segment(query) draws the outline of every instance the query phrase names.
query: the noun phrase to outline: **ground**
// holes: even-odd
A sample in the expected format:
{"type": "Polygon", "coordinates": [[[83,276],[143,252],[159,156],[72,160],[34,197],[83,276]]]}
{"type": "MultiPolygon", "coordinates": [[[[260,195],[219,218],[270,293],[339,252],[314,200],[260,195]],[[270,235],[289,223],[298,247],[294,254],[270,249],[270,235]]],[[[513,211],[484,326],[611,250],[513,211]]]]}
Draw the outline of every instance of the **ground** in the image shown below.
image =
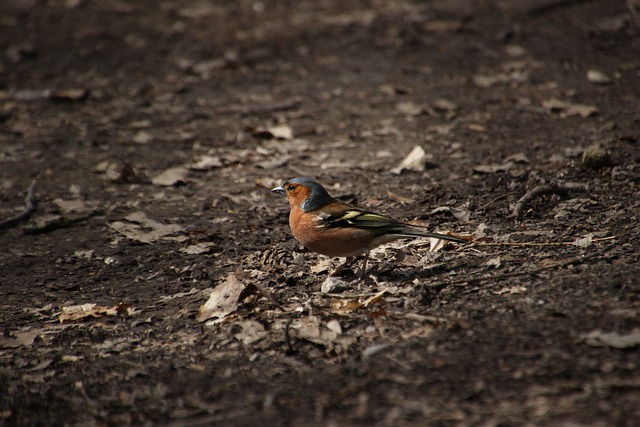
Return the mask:
{"type": "Polygon", "coordinates": [[[638,251],[640,191],[640,24],[632,2],[595,0],[268,1],[157,1],[27,0],[0,4],[0,326],[0,425],[4,425],[443,426],[634,426],[640,418],[640,267],[638,251]],[[352,282],[357,266],[335,279],[338,287],[327,292],[327,273],[340,262],[305,251],[289,234],[287,200],[268,191],[289,177],[312,176],[343,200],[436,230],[467,237],[471,242],[430,251],[429,240],[401,241],[373,253],[372,270],[363,282],[352,282]],[[223,298],[213,313],[201,308],[211,296],[223,298]],[[412,161],[398,167],[414,148],[412,161]]]}

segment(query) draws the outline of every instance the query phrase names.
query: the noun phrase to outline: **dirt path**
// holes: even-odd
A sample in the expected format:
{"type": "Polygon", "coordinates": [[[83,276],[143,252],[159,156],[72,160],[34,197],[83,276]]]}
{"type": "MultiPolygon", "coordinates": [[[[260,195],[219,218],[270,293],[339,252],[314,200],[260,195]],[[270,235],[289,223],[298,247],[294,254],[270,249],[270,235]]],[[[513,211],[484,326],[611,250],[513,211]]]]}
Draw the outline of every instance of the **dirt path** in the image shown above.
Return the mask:
{"type": "Polygon", "coordinates": [[[2,2],[0,9],[0,221],[22,214],[28,185],[35,180],[30,217],[0,231],[0,425],[243,425],[393,426],[456,425],[634,426],[640,417],[640,267],[638,251],[640,191],[640,49],[639,24],[624,1],[279,1],[55,1],[2,2]],[[311,175],[343,200],[402,219],[471,237],[473,244],[431,252],[428,241],[394,243],[374,252],[370,278],[332,295],[320,292],[328,271],[338,263],[302,249],[289,234],[286,201],[268,191],[286,178],[311,175]],[[232,296],[211,315],[200,310],[212,291],[232,296]],[[518,222],[513,212],[528,191],[547,187],[520,205],[518,222]],[[413,162],[400,164],[414,150],[413,162]]]}

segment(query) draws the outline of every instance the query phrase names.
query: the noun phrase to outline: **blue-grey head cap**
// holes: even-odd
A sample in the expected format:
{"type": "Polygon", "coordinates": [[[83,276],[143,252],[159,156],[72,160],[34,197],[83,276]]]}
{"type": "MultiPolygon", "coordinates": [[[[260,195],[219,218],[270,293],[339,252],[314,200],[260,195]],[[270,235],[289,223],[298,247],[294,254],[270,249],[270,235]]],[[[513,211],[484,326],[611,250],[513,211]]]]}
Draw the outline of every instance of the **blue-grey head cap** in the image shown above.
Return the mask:
{"type": "Polygon", "coordinates": [[[286,184],[297,184],[307,186],[311,191],[310,196],[304,201],[300,207],[304,212],[308,212],[316,210],[333,201],[333,199],[325,189],[325,188],[316,181],[307,177],[296,177],[286,181],[281,188],[285,188],[286,184]]]}

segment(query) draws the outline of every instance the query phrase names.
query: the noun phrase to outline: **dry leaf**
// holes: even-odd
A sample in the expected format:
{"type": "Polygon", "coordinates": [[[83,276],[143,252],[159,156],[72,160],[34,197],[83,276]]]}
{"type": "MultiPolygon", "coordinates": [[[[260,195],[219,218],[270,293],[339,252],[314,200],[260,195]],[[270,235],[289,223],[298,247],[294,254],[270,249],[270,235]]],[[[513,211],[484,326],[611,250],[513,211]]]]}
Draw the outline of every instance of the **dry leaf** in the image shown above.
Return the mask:
{"type": "Polygon", "coordinates": [[[589,234],[581,238],[579,238],[572,242],[573,245],[583,248],[585,248],[589,246],[593,243],[593,234],[589,233],[589,234]]]}
{"type": "Polygon", "coordinates": [[[352,312],[362,308],[362,303],[356,300],[344,299],[333,299],[330,303],[331,312],[338,314],[344,314],[352,312]]]}
{"type": "Polygon", "coordinates": [[[455,207],[451,207],[450,210],[454,217],[460,222],[467,223],[470,219],[470,202],[466,202],[459,206],[455,207]]]}
{"type": "Polygon", "coordinates": [[[151,181],[154,185],[165,186],[171,186],[185,183],[188,173],[188,169],[182,166],[170,168],[166,170],[158,175],[152,178],[151,181]]]}
{"type": "Polygon", "coordinates": [[[429,238],[430,245],[430,249],[428,249],[432,252],[436,252],[439,251],[446,245],[446,241],[442,239],[436,238],[429,238]]]}
{"type": "Polygon", "coordinates": [[[530,77],[529,71],[524,69],[516,69],[505,72],[502,72],[489,75],[487,74],[478,74],[471,77],[473,83],[480,87],[485,88],[491,87],[500,84],[505,84],[514,82],[519,83],[526,82],[530,77]]]}
{"type": "Polygon", "coordinates": [[[342,334],[342,328],[339,321],[334,319],[335,320],[330,320],[326,325],[328,329],[333,331],[337,333],[338,334],[342,334]]]}
{"type": "Polygon", "coordinates": [[[333,347],[337,338],[341,334],[334,329],[323,327],[320,319],[314,316],[308,316],[308,317],[300,319],[292,324],[291,328],[297,332],[298,337],[329,348],[333,347]]]}
{"type": "Polygon", "coordinates": [[[268,336],[268,331],[266,331],[264,326],[261,323],[254,320],[244,320],[246,321],[238,322],[234,323],[234,325],[240,327],[242,330],[234,335],[235,339],[239,340],[243,345],[250,345],[255,343],[259,341],[268,336]]]}
{"type": "Polygon", "coordinates": [[[293,131],[291,127],[285,124],[281,124],[266,128],[260,127],[256,128],[252,133],[253,136],[261,138],[270,139],[276,139],[288,141],[292,140],[294,136],[293,131]]]}
{"type": "Polygon", "coordinates": [[[214,243],[210,242],[204,242],[196,244],[184,248],[180,248],[179,251],[187,254],[191,254],[196,255],[210,252],[215,245],[214,243]]]}
{"type": "Polygon", "coordinates": [[[428,156],[424,149],[420,146],[416,145],[409,154],[403,160],[398,166],[390,170],[391,173],[396,174],[400,174],[402,171],[407,170],[416,171],[420,172],[426,170],[426,161],[432,156],[428,156]]]}
{"type": "Polygon", "coordinates": [[[423,338],[427,337],[433,333],[434,329],[433,325],[422,325],[411,330],[401,332],[402,339],[409,339],[415,337],[419,337],[423,338]]]}
{"type": "Polygon", "coordinates": [[[524,152],[519,152],[505,158],[505,162],[511,162],[529,164],[530,162],[528,158],[524,152]]]}
{"type": "Polygon", "coordinates": [[[507,161],[507,162],[500,164],[478,165],[473,167],[473,172],[484,173],[488,173],[505,172],[509,170],[515,166],[515,163],[512,161],[507,161]]]}
{"type": "Polygon", "coordinates": [[[604,333],[598,330],[593,331],[582,335],[582,337],[586,343],[592,346],[597,347],[607,346],[619,349],[623,349],[632,348],[640,346],[640,332],[635,332],[624,335],[616,332],[604,333]]]}
{"type": "Polygon", "coordinates": [[[213,289],[206,303],[199,308],[196,319],[201,322],[214,318],[218,318],[213,323],[220,323],[230,314],[236,311],[240,300],[240,296],[247,286],[238,280],[234,273],[229,273],[224,283],[220,284],[213,289]]]}
{"type": "Polygon", "coordinates": [[[222,167],[223,165],[222,159],[218,156],[203,155],[198,157],[196,161],[190,165],[189,164],[189,168],[193,170],[208,170],[213,168],[222,167]]]}
{"type": "Polygon", "coordinates": [[[592,69],[587,71],[587,78],[591,83],[598,84],[610,84],[612,81],[611,77],[599,70],[592,69]]]}
{"type": "Polygon", "coordinates": [[[387,197],[391,200],[393,200],[399,202],[403,204],[414,203],[415,201],[413,198],[402,196],[387,190],[387,197]]]}
{"type": "Polygon", "coordinates": [[[183,227],[176,224],[170,224],[166,225],[153,220],[149,218],[142,211],[137,211],[125,217],[126,222],[116,221],[108,224],[109,227],[131,239],[145,243],[152,243],[160,239],[171,241],[184,241],[188,238],[185,236],[172,236],[182,231],[183,227]],[[150,231],[146,231],[142,228],[150,229],[150,231]]]}
{"type": "Polygon", "coordinates": [[[368,308],[372,306],[381,301],[383,296],[387,293],[388,289],[382,289],[384,290],[380,291],[376,294],[366,300],[362,303],[362,306],[368,308]]]}
{"type": "Polygon", "coordinates": [[[497,256],[488,260],[485,264],[488,267],[492,267],[497,268],[501,266],[501,257],[497,256]]]}
{"type": "Polygon", "coordinates": [[[62,312],[59,316],[60,323],[69,322],[87,319],[88,317],[97,318],[107,316],[115,316],[122,313],[130,308],[130,304],[119,304],[112,307],[100,306],[93,303],[87,303],[87,304],[68,306],[62,308],[62,312]]]}
{"type": "Polygon", "coordinates": [[[68,88],[70,89],[53,90],[50,94],[50,99],[58,101],[80,101],[86,99],[89,93],[88,89],[80,88],[68,88]]]}
{"type": "Polygon", "coordinates": [[[463,28],[463,22],[454,20],[443,20],[439,21],[430,21],[426,22],[423,26],[424,29],[429,32],[440,33],[448,33],[457,32],[463,28]]]}
{"type": "Polygon", "coordinates": [[[512,295],[515,294],[523,293],[527,291],[527,288],[523,286],[516,285],[511,287],[502,289],[494,292],[495,295],[502,295],[507,293],[512,295]]]}
{"type": "Polygon", "coordinates": [[[574,104],[554,98],[542,101],[542,107],[552,113],[560,113],[560,117],[563,118],[571,116],[578,115],[584,118],[590,117],[598,112],[598,108],[592,105],[580,104],[574,104]]]}
{"type": "Polygon", "coordinates": [[[402,114],[409,116],[419,116],[427,111],[426,107],[419,105],[412,101],[401,101],[396,104],[395,109],[402,114]]]}
{"type": "MultiPolygon", "coordinates": [[[[340,293],[346,291],[349,287],[349,283],[337,277],[332,276],[328,276],[323,282],[321,286],[321,293],[325,294],[330,293],[340,293]]],[[[325,269],[321,271],[326,271],[325,269]]]]}
{"type": "Polygon", "coordinates": [[[43,334],[44,330],[42,329],[31,329],[27,328],[16,332],[11,335],[7,336],[0,336],[0,348],[15,348],[23,346],[28,346],[32,345],[35,340],[39,335],[43,334]]]}

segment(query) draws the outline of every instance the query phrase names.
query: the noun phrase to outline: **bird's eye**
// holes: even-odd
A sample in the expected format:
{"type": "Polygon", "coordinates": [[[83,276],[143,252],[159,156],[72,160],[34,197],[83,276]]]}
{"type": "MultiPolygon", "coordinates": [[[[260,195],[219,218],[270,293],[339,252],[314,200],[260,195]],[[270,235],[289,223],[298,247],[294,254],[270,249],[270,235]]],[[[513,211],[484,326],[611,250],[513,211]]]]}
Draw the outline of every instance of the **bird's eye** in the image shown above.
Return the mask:
{"type": "Polygon", "coordinates": [[[294,185],[291,185],[287,186],[287,191],[292,191],[297,187],[294,185]]]}

